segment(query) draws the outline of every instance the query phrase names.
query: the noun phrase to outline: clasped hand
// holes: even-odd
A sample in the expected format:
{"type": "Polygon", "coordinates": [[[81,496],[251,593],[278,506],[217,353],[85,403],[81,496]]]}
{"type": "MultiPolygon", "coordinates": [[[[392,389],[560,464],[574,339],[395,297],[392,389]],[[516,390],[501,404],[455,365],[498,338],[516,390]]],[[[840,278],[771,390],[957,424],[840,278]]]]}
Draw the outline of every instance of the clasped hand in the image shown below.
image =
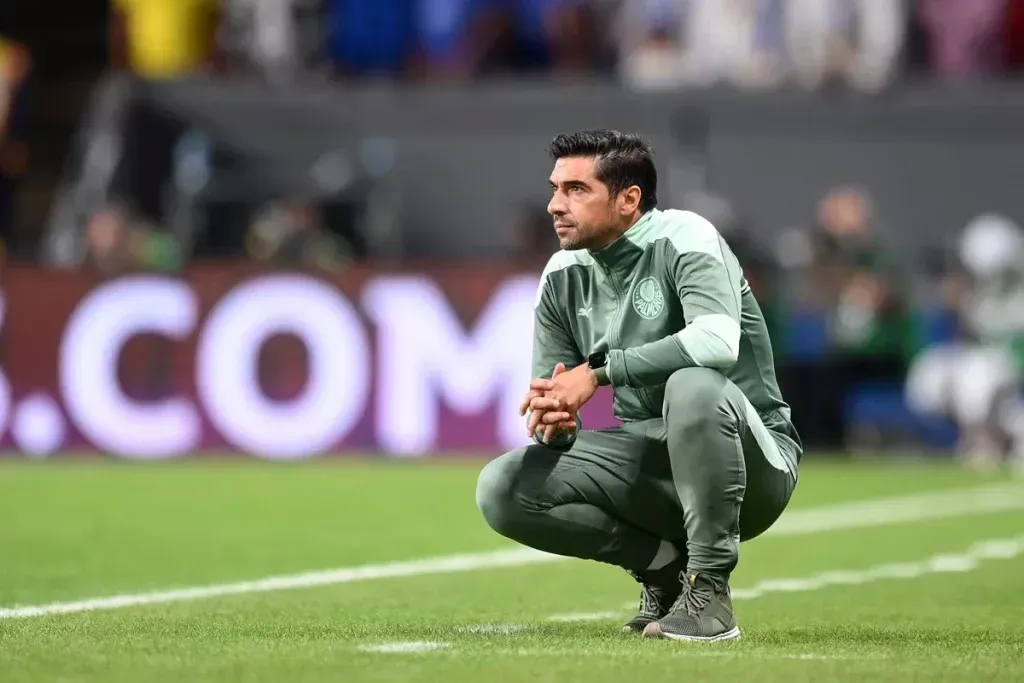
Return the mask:
{"type": "Polygon", "coordinates": [[[563,363],[558,363],[553,370],[551,379],[536,378],[531,381],[530,387],[520,407],[520,415],[524,416],[530,411],[528,433],[531,438],[543,424],[543,441],[548,442],[560,433],[574,431],[576,427],[576,418],[581,407],[593,397],[598,385],[597,379],[589,365],[583,363],[568,372],[563,363]]]}

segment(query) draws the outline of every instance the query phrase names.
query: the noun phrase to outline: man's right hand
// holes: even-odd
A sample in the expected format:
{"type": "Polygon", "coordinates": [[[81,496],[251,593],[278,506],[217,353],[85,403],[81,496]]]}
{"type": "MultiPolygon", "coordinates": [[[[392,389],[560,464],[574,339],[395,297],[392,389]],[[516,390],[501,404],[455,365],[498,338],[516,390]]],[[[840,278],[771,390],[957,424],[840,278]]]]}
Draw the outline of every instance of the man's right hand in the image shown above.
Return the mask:
{"type": "MultiPolygon", "coordinates": [[[[520,415],[525,416],[528,411],[532,411],[528,425],[528,435],[532,438],[543,421],[544,429],[544,440],[549,441],[561,432],[572,431],[576,429],[576,417],[568,411],[556,399],[544,397],[544,393],[554,387],[550,379],[537,378],[531,381],[530,388],[520,406],[520,415]]],[[[552,379],[567,370],[564,363],[557,363],[552,372],[552,379]]]]}

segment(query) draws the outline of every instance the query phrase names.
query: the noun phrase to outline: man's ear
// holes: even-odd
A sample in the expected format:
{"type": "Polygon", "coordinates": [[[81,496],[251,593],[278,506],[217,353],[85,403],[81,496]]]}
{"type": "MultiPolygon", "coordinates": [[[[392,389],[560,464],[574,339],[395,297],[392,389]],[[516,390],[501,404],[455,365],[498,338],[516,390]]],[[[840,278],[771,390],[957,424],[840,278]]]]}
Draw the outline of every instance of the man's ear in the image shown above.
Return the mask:
{"type": "Polygon", "coordinates": [[[633,185],[619,193],[619,210],[624,215],[628,215],[638,210],[642,199],[642,192],[639,186],[633,185]]]}

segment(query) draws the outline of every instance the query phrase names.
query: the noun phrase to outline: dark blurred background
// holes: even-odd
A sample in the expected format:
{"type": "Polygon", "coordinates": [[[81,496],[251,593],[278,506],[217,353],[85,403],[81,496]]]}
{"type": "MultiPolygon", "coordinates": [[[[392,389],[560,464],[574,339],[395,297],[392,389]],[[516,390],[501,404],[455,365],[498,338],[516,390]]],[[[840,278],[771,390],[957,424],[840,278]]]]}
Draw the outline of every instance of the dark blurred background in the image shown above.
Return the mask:
{"type": "MultiPolygon", "coordinates": [[[[5,269],[89,272],[100,282],[139,272],[177,277],[198,265],[241,262],[340,277],[349,268],[496,267],[536,274],[556,245],[546,213],[547,141],[559,132],[587,127],[613,127],[646,134],[657,150],[664,206],[696,210],[718,225],[742,260],[771,325],[784,390],[808,447],[837,452],[872,449],[957,453],[969,464],[985,467],[1024,458],[1024,236],[1019,225],[1024,218],[1024,0],[112,0],[81,0],[63,5],[7,0],[0,11],[0,219],[5,269]]],[[[35,296],[30,288],[6,287],[7,298],[35,296]]]]}

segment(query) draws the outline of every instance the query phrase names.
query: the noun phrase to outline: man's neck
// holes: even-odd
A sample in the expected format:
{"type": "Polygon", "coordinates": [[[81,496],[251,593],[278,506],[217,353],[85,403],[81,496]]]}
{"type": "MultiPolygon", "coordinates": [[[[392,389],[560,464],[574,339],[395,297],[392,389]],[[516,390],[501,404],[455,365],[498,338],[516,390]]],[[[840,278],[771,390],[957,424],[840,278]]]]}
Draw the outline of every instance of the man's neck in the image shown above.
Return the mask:
{"type": "Polygon", "coordinates": [[[609,230],[606,234],[602,235],[600,240],[594,245],[588,247],[589,251],[594,252],[601,251],[619,239],[644,216],[643,212],[637,211],[628,221],[609,230]]]}

